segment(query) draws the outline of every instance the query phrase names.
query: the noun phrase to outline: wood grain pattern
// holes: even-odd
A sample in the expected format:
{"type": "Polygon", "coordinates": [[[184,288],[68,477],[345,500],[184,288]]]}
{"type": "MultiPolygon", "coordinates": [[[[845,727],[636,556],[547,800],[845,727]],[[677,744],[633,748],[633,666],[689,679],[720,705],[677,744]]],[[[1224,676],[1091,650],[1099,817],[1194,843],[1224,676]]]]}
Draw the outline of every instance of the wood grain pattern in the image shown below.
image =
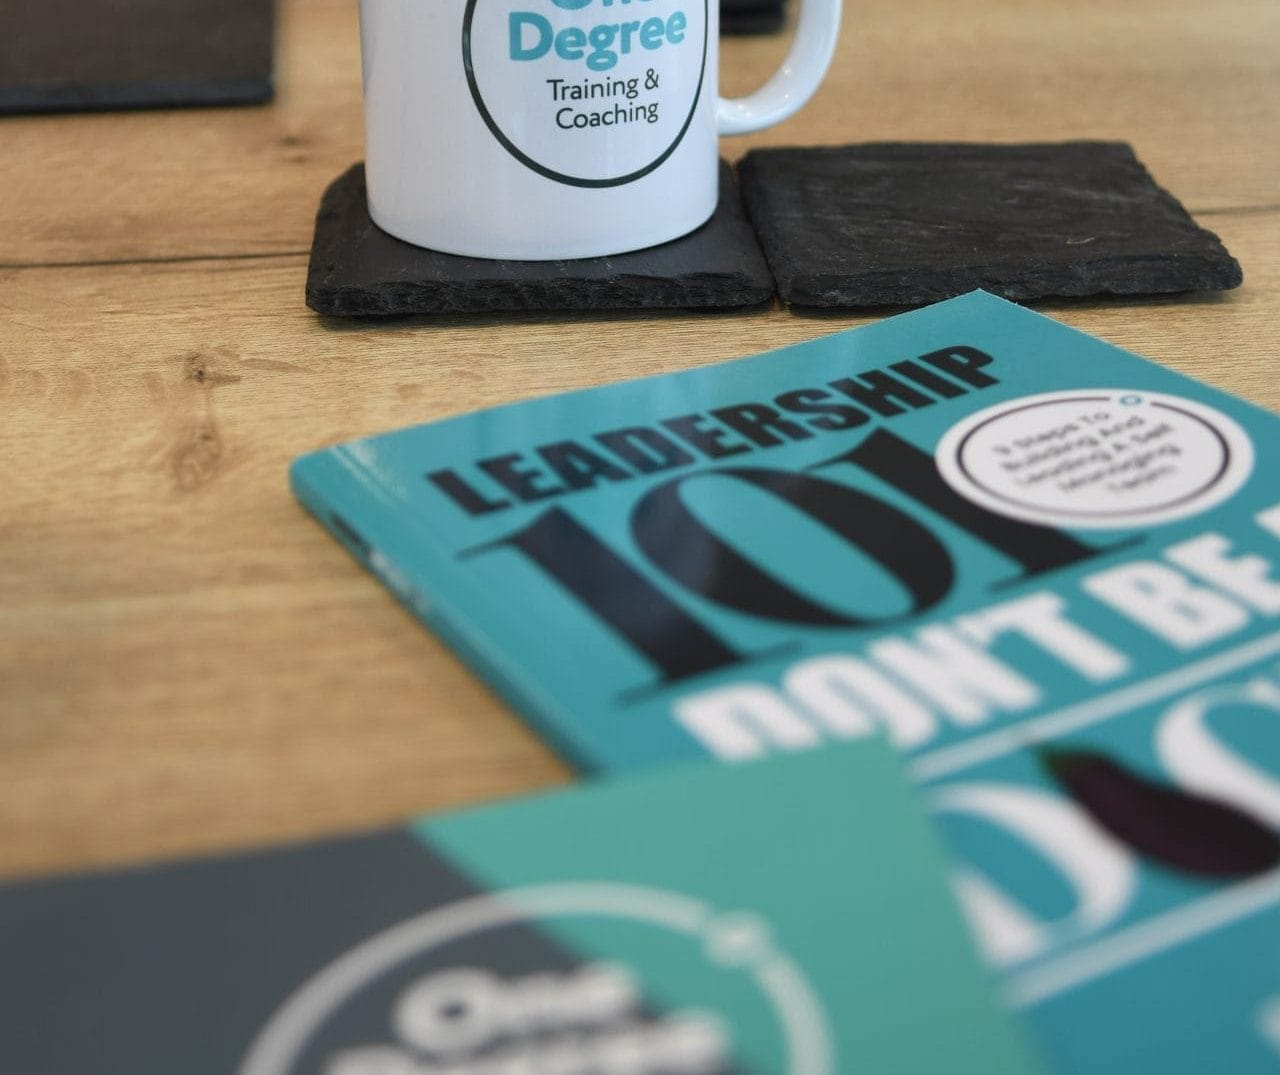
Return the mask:
{"type": "MultiPolygon", "coordinates": [[[[849,315],[797,316],[777,309],[737,315],[457,318],[379,326],[322,321],[301,302],[312,214],[323,184],[359,155],[360,111],[354,8],[347,0],[293,0],[282,5],[280,105],[264,109],[0,120],[0,455],[5,477],[0,519],[0,874],[22,874],[344,830],[563,781],[568,774],[528,731],[295,505],[285,482],[289,459],[327,443],[519,398],[709,363],[868,321],[849,315]]],[[[1032,139],[1082,136],[1128,138],[1161,179],[1221,236],[1245,267],[1246,286],[1231,295],[1125,303],[1067,303],[1039,308],[1071,324],[1280,410],[1275,341],[1280,334],[1280,175],[1277,9],[1267,2],[1075,4],[1056,10],[1009,1],[905,4],[853,4],[834,74],[811,108],[786,125],[727,147],[885,138],[1032,139]]],[[[728,89],[759,82],[782,46],[769,39],[732,41],[724,60],[728,89]]]]}

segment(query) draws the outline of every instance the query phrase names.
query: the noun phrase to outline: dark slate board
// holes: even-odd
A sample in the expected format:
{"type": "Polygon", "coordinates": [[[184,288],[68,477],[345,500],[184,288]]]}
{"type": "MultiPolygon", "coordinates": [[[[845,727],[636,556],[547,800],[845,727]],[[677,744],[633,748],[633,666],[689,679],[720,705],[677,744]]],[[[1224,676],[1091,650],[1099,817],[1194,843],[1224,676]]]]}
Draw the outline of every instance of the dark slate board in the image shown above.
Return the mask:
{"type": "Polygon", "coordinates": [[[0,0],[0,112],[33,112],[262,103],[272,98],[273,0],[0,0]]]}
{"type": "Polygon", "coordinates": [[[720,0],[720,31],[722,35],[748,35],[772,33],[781,30],[785,22],[785,0],[720,0]]]}
{"type": "Polygon", "coordinates": [[[980,288],[1013,300],[1100,295],[1141,295],[1227,289],[1240,285],[1242,269],[1214,234],[1198,227],[1174,197],[1157,185],[1126,143],[1073,142],[1057,144],[1004,145],[891,143],[750,151],[739,168],[743,195],[785,302],[802,307],[908,306],[929,303],[980,288]]]}
{"type": "Polygon", "coordinates": [[[418,247],[388,235],[373,223],[368,213],[363,163],[352,167],[325,190],[317,217],[306,286],[306,304],[321,314],[356,317],[546,310],[569,311],[672,308],[732,308],[761,305],[774,297],[773,279],[743,209],[730,167],[722,162],[719,208],[709,222],[689,236],[649,249],[608,257],[543,262],[490,260],[445,254],[418,247]]]}

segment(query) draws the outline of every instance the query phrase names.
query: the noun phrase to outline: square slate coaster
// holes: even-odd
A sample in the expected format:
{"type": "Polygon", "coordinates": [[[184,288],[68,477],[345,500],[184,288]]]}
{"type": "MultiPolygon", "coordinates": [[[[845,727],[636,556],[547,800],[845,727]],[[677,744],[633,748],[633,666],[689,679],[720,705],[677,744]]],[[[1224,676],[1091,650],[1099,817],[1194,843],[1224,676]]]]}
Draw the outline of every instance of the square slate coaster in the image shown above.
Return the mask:
{"type": "Polygon", "coordinates": [[[262,103],[272,97],[273,0],[1,0],[0,5],[0,112],[35,112],[262,103]]]}
{"type": "Polygon", "coordinates": [[[721,162],[719,207],[709,222],[688,236],[656,247],[608,257],[540,262],[479,259],[435,252],[396,239],[375,226],[368,213],[363,163],[352,167],[325,190],[317,217],[306,287],[306,304],[321,314],[350,317],[553,310],[557,311],[686,308],[720,309],[759,305],[773,299],[774,281],[746,215],[729,166],[721,162]]]}
{"type": "Polygon", "coordinates": [[[828,147],[753,150],[739,166],[743,195],[785,302],[802,307],[855,307],[926,304],[980,288],[1013,300],[1100,295],[1142,295],[1235,288],[1242,280],[1240,267],[1214,234],[1198,227],[1174,197],[1157,185],[1126,143],[1072,142],[1057,144],[1000,145],[886,143],[828,147]]]}

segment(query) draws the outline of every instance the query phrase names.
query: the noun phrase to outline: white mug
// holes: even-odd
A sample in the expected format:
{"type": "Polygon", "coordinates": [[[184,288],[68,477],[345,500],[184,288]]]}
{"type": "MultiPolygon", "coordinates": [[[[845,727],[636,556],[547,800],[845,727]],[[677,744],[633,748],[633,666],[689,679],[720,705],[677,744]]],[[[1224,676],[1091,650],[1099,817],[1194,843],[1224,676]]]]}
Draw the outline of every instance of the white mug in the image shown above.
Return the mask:
{"type": "Polygon", "coordinates": [[[694,231],[713,214],[718,196],[718,135],[754,131],[789,117],[811,96],[830,64],[839,25],[841,0],[802,0],[792,45],[782,67],[762,89],[743,99],[717,98],[719,0],[360,0],[366,128],[366,171],[370,216],[379,227],[402,240],[447,253],[502,259],[546,260],[606,255],[657,245],[694,231]]]}

